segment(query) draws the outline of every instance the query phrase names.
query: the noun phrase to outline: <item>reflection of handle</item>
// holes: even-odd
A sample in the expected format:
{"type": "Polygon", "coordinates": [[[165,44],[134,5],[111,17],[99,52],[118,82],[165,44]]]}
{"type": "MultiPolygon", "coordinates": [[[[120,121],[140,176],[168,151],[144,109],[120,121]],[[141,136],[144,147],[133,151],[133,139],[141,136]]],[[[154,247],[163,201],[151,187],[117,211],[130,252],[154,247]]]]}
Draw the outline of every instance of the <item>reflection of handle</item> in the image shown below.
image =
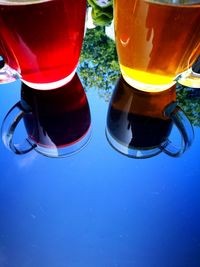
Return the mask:
{"type": "Polygon", "coordinates": [[[200,55],[196,60],[192,67],[188,70],[178,76],[176,79],[177,82],[185,86],[195,88],[200,88],[200,55]]]}
{"type": "Polygon", "coordinates": [[[2,57],[0,55],[0,84],[3,83],[9,83],[15,81],[19,78],[20,78],[20,76],[18,72],[17,72],[6,64],[4,64],[4,61],[2,57]]]}
{"type": "Polygon", "coordinates": [[[178,129],[181,135],[182,139],[182,143],[180,147],[178,147],[174,146],[170,140],[166,140],[168,141],[161,147],[164,152],[171,156],[176,157],[177,157],[183,154],[191,145],[193,141],[194,137],[194,131],[192,126],[190,122],[180,107],[177,106],[176,102],[172,102],[165,110],[165,115],[171,118],[174,123],[178,129]]]}
{"type": "Polygon", "coordinates": [[[1,134],[2,140],[6,147],[10,150],[17,154],[24,154],[32,150],[35,146],[31,144],[29,140],[27,139],[25,139],[23,144],[14,144],[13,139],[14,133],[17,126],[20,121],[24,116],[27,111],[24,111],[24,110],[20,102],[19,102],[13,106],[4,119],[1,130],[1,134]]]}
{"type": "Polygon", "coordinates": [[[192,71],[196,73],[199,73],[200,75],[200,55],[195,62],[192,67],[192,71]]]}

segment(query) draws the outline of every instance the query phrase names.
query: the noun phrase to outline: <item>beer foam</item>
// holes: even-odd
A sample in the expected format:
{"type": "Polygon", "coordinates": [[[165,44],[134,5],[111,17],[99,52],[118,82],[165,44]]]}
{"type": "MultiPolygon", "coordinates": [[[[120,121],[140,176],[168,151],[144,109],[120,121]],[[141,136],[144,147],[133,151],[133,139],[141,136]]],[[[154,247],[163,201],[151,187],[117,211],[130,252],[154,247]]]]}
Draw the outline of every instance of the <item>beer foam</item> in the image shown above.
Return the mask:
{"type": "Polygon", "coordinates": [[[54,1],[52,0],[30,0],[32,1],[28,0],[0,0],[0,5],[12,5],[10,6],[17,5],[23,5],[36,4],[40,3],[54,1]]]}

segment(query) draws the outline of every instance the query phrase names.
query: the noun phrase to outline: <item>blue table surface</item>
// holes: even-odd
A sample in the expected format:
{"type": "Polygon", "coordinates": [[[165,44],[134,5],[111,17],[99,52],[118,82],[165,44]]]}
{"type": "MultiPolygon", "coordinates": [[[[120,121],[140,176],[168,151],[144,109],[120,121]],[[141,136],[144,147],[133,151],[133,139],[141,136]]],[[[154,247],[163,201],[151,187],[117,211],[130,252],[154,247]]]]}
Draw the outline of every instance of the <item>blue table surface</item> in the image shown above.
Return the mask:
{"type": "MultiPolygon", "coordinates": [[[[191,148],[180,157],[174,158],[162,153],[154,157],[146,159],[135,159],[129,158],[117,152],[109,145],[105,135],[105,129],[108,103],[93,86],[87,93],[92,121],[92,138],[88,145],[80,152],[65,158],[49,158],[41,155],[34,150],[24,155],[17,155],[9,151],[0,141],[0,267],[167,267],[200,267],[200,261],[200,143],[200,127],[194,125],[195,138],[191,148]]],[[[11,107],[20,100],[20,80],[12,83],[0,86],[0,125],[11,107]]],[[[21,131],[22,136],[26,133],[21,131]]]]}

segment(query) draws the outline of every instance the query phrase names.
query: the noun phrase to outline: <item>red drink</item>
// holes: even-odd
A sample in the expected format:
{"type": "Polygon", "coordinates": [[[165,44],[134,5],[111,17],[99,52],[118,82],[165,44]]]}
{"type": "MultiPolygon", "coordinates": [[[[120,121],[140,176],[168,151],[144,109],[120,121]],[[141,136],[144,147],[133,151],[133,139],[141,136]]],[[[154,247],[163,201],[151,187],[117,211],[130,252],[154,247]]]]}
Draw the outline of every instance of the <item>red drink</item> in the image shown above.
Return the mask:
{"type": "Polygon", "coordinates": [[[21,2],[12,2],[0,0],[0,35],[3,45],[3,55],[8,64],[12,62],[11,67],[16,68],[21,75],[23,81],[33,88],[46,89],[56,88],[61,86],[72,78],[75,72],[78,62],[82,45],[84,31],[86,8],[86,0],[57,0],[43,1],[21,2]]]}
{"type": "Polygon", "coordinates": [[[89,134],[90,136],[90,127],[91,123],[90,110],[86,95],[83,87],[77,74],[76,73],[72,80],[66,85],[56,90],[38,91],[30,88],[26,85],[22,83],[21,94],[23,110],[26,110],[25,114],[23,118],[27,132],[31,141],[39,146],[47,149],[58,148],[66,148],[77,144],[89,134]],[[27,112],[27,106],[31,108],[31,112],[27,112]]]}
{"type": "Polygon", "coordinates": [[[55,90],[49,90],[43,91],[32,89],[22,82],[21,93],[21,101],[15,104],[6,115],[2,125],[2,139],[6,147],[17,154],[24,154],[34,149],[43,155],[51,157],[63,157],[68,156],[83,149],[89,141],[91,137],[91,121],[90,110],[85,91],[77,74],[75,74],[71,81],[65,85],[55,90]],[[17,126],[21,119],[23,119],[27,134],[23,143],[21,144],[15,144],[13,138],[17,126]]]}

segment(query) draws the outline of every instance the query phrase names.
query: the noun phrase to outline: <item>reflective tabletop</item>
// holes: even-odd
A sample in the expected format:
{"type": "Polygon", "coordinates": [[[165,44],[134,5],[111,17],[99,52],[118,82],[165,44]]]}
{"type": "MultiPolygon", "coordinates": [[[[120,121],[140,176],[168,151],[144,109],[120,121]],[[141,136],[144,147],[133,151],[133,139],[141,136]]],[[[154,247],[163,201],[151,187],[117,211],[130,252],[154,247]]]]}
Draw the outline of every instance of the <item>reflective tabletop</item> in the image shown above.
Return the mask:
{"type": "MultiPolygon", "coordinates": [[[[66,156],[60,158],[45,156],[43,151],[37,151],[36,146],[46,138],[46,134],[40,135],[38,144],[34,144],[29,141],[30,149],[20,154],[9,150],[1,140],[0,147],[0,267],[127,267],[200,267],[200,261],[200,149],[200,90],[176,86],[176,101],[188,118],[194,130],[194,139],[191,145],[182,155],[175,157],[169,155],[162,150],[150,157],[138,158],[127,156],[114,148],[108,140],[106,134],[108,110],[113,92],[116,87],[120,74],[112,39],[99,28],[87,30],[85,41],[76,77],[84,89],[80,98],[80,104],[84,98],[85,108],[84,115],[80,121],[71,113],[66,122],[70,122],[70,129],[79,131],[80,136],[74,137],[75,131],[67,140],[59,139],[61,149],[66,146],[61,143],[68,142],[66,156]],[[83,123],[82,127],[76,129],[77,123],[83,123]]],[[[5,120],[6,116],[12,107],[31,94],[31,89],[23,87],[20,80],[12,83],[0,85],[0,121],[1,127],[5,120]]],[[[27,116],[17,124],[15,135],[11,141],[21,143],[27,138],[32,125],[37,125],[39,130],[43,127],[27,116]]],[[[173,125],[169,138],[179,145],[180,133],[173,125]]],[[[54,113],[49,112],[47,117],[48,127],[53,127],[58,121],[52,117],[54,113]]],[[[53,102],[48,102],[52,104],[52,108],[46,105],[51,112],[54,108],[53,102]]],[[[60,122],[63,127],[68,127],[68,123],[60,122]]],[[[43,115],[44,96],[41,112],[43,115]]],[[[59,102],[55,102],[59,111],[59,102]]],[[[42,147],[49,147],[48,142],[42,147]]],[[[159,132],[161,125],[155,131],[159,132]]],[[[62,129],[62,136],[66,134],[62,129]]]]}

